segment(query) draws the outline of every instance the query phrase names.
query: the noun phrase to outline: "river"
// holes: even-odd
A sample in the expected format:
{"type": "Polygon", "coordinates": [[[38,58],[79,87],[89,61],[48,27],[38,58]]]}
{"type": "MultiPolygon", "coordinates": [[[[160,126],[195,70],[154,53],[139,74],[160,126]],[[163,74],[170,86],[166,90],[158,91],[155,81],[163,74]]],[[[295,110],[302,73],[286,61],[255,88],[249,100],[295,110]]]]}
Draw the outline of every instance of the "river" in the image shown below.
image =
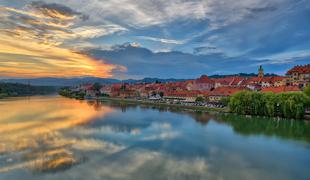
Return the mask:
{"type": "Polygon", "coordinates": [[[76,180],[95,179],[144,179],[174,179],[178,180],[187,179],[213,179],[217,180],[268,179],[293,179],[310,179],[310,123],[302,121],[280,120],[229,115],[184,111],[168,108],[156,108],[151,106],[127,104],[112,102],[81,101],[55,96],[42,96],[40,97],[12,98],[0,101],[0,180],[49,180],[72,179],[76,180]]]}

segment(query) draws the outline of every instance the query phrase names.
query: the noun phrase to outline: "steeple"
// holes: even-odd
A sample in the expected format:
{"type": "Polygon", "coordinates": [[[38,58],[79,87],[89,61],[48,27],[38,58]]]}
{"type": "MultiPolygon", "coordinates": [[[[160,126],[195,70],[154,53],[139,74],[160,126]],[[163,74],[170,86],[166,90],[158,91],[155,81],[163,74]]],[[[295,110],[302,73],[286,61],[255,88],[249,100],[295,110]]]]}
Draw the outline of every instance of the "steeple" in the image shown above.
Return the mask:
{"type": "Polygon", "coordinates": [[[260,77],[260,78],[264,77],[264,71],[261,65],[260,66],[258,72],[258,77],[260,77]]]}

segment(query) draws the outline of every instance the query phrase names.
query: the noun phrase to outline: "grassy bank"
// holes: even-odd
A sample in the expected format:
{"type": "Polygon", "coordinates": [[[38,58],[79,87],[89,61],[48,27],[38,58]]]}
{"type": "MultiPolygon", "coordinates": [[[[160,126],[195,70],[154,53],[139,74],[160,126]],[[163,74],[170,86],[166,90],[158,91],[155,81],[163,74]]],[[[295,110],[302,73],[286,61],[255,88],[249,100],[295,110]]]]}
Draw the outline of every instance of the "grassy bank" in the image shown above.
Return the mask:
{"type": "Polygon", "coordinates": [[[213,108],[202,106],[188,106],[177,104],[171,104],[161,103],[146,101],[142,101],[131,99],[116,98],[106,97],[100,97],[97,99],[103,101],[107,101],[122,102],[132,104],[136,104],[151,105],[157,107],[170,107],[178,109],[189,110],[201,111],[208,112],[220,112],[225,113],[229,112],[229,109],[227,108],[213,108]]]}

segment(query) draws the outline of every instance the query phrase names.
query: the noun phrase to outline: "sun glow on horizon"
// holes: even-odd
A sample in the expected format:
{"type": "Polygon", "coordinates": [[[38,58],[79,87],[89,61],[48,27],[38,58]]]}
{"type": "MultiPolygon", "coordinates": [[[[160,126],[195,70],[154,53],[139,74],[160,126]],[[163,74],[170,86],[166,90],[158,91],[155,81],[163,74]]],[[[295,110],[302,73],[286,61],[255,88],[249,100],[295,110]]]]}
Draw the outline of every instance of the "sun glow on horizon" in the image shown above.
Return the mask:
{"type": "Polygon", "coordinates": [[[76,77],[91,76],[104,78],[113,76],[113,70],[126,71],[126,67],[118,65],[105,63],[104,60],[98,60],[94,59],[89,56],[74,50],[74,44],[64,45],[68,40],[73,41],[77,39],[90,38],[96,33],[98,33],[98,29],[93,30],[89,29],[85,30],[87,35],[81,28],[77,33],[75,30],[74,24],[80,20],[80,14],[76,12],[71,12],[71,14],[66,14],[59,10],[54,10],[39,4],[33,4],[25,9],[18,9],[6,7],[0,7],[0,76],[7,77],[27,77],[31,78],[44,77],[76,77]]]}

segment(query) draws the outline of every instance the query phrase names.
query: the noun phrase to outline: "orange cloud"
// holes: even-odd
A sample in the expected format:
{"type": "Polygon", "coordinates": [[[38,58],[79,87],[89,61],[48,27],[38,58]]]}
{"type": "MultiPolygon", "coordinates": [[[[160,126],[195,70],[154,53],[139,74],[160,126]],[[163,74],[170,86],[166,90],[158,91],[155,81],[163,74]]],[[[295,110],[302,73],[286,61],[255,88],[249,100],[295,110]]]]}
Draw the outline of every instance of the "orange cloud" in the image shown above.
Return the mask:
{"type": "Polygon", "coordinates": [[[112,70],[121,70],[125,72],[126,68],[121,66],[110,64],[95,60],[85,55],[67,49],[34,42],[17,39],[17,38],[0,35],[0,76],[16,77],[61,77],[84,76],[107,77],[112,77],[112,70]]]}
{"type": "Polygon", "coordinates": [[[0,7],[0,76],[11,77],[78,77],[82,76],[107,77],[111,77],[114,70],[121,71],[126,71],[126,67],[106,63],[102,60],[96,60],[88,56],[72,50],[75,45],[66,43],[68,40],[73,41],[77,39],[86,39],[113,33],[126,30],[117,26],[102,26],[98,27],[84,26],[77,28],[72,26],[81,19],[81,14],[61,5],[53,4],[32,4],[26,9],[18,9],[6,7],[0,7]],[[66,47],[63,46],[65,42],[66,47]]]}

